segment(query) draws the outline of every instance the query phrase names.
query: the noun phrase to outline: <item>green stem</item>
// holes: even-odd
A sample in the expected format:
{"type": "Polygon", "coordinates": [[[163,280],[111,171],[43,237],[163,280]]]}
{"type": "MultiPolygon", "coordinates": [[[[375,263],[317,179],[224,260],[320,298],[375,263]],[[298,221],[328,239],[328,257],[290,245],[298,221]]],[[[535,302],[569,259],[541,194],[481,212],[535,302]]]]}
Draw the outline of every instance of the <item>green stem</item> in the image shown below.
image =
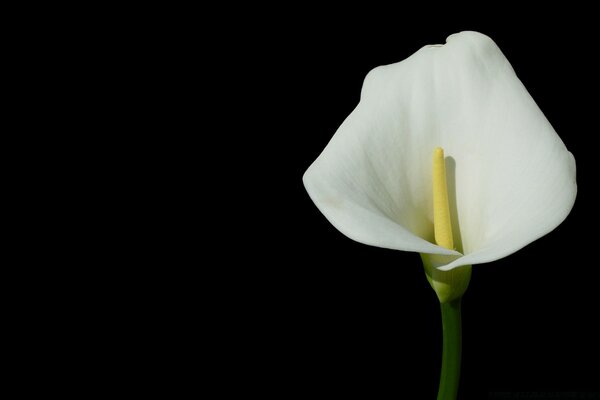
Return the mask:
{"type": "Polygon", "coordinates": [[[461,328],[461,297],[452,301],[441,304],[441,310],[443,329],[443,350],[440,383],[437,400],[456,400],[460,376],[462,339],[461,328]]]}

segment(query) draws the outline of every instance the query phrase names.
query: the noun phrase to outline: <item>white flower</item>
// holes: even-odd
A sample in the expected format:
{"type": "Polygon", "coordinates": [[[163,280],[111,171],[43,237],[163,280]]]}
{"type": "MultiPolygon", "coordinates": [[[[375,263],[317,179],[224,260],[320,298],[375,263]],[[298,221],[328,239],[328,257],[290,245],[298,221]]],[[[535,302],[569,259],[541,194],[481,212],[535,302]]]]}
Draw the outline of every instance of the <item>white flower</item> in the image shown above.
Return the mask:
{"type": "Polygon", "coordinates": [[[362,90],[360,103],[342,124],[322,153],[306,172],[303,179],[308,193],[319,209],[336,228],[352,239],[370,245],[431,255],[447,255],[434,265],[444,272],[461,266],[490,262],[509,255],[554,229],[570,212],[576,196],[575,165],[574,159],[527,91],[496,44],[487,36],[474,32],[463,32],[449,36],[444,46],[425,46],[402,62],[376,68],[367,75],[362,90]],[[435,245],[433,236],[432,155],[437,146],[445,150],[450,207],[455,251],[435,245]]]}

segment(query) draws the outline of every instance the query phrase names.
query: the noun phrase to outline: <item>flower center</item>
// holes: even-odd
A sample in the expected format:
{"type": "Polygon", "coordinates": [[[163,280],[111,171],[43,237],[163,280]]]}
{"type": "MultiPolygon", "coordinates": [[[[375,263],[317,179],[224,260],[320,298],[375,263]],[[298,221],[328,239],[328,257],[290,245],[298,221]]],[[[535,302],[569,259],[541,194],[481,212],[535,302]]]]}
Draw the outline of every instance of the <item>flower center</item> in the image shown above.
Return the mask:
{"type": "MultiPolygon", "coordinates": [[[[466,265],[447,271],[440,270],[436,267],[452,262],[460,256],[455,255],[421,254],[427,278],[438,298],[442,304],[458,299],[463,295],[469,284],[471,273],[471,265],[466,265]]],[[[434,149],[432,169],[433,192],[434,236],[436,244],[447,249],[455,250],[452,229],[451,217],[449,204],[444,152],[442,148],[438,147],[434,149]]]]}
{"type": "Polygon", "coordinates": [[[433,177],[433,187],[434,235],[436,244],[447,249],[454,249],[449,203],[448,196],[444,151],[441,147],[434,148],[432,169],[433,177]]]}

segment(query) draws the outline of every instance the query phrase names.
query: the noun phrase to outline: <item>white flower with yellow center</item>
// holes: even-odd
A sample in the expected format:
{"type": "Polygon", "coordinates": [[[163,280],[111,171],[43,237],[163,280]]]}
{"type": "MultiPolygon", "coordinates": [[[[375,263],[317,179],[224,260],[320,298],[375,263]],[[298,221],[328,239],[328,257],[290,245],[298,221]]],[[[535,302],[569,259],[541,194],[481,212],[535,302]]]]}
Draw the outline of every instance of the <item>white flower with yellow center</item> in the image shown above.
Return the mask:
{"type": "MultiPolygon", "coordinates": [[[[472,265],[490,262],[509,255],[551,231],[564,220],[573,206],[576,195],[575,160],[529,94],[496,44],[487,36],[474,32],[463,32],[449,36],[445,45],[425,46],[402,62],[376,68],[367,75],[362,89],[360,103],[339,128],[322,153],[306,171],[303,180],[310,197],[325,216],[337,229],[352,239],[373,246],[421,253],[429,281],[443,306],[459,300],[467,287],[472,265]]],[[[446,350],[446,322],[444,336],[446,350]]],[[[450,394],[439,398],[453,398],[450,394]]]]}

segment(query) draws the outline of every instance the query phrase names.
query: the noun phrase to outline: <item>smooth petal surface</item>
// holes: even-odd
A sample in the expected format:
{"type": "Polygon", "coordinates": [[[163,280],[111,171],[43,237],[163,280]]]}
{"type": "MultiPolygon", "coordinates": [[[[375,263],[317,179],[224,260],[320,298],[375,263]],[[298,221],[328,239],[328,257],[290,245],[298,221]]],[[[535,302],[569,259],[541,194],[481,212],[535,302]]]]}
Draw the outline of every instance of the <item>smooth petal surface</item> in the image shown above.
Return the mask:
{"type": "Polygon", "coordinates": [[[304,184],[312,200],[333,225],[350,238],[369,245],[430,254],[454,255],[439,269],[446,270],[465,265],[489,262],[508,255],[552,230],[569,214],[576,196],[575,161],[527,91],[500,50],[489,37],[475,32],[463,32],[449,37],[445,45],[425,46],[403,62],[373,69],[365,79],[359,105],[342,124],[322,153],[304,174],[304,184]],[[433,245],[431,157],[435,147],[444,147],[455,242],[458,253],[433,245]]]}

